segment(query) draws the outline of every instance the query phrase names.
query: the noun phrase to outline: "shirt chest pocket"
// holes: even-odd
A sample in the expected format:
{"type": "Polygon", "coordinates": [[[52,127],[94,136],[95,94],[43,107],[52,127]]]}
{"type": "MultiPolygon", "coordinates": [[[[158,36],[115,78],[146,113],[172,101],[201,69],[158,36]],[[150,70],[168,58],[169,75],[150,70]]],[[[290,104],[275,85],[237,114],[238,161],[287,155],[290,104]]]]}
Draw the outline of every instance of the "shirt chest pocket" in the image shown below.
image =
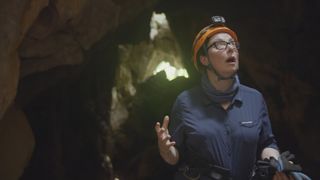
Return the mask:
{"type": "Polygon", "coordinates": [[[253,121],[249,120],[247,121],[243,121],[239,122],[240,129],[241,131],[241,135],[244,142],[251,144],[257,143],[259,136],[259,128],[258,123],[257,121],[253,121]]]}

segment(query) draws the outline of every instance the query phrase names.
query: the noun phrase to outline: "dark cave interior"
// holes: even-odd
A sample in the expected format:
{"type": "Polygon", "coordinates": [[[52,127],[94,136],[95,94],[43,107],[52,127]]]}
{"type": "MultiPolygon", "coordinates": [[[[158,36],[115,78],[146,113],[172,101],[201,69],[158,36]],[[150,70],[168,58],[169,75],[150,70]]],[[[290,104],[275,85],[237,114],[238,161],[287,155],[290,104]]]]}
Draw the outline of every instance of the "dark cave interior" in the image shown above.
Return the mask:
{"type": "MultiPolygon", "coordinates": [[[[296,162],[301,164],[305,173],[315,179],[319,179],[320,155],[320,136],[319,132],[320,124],[317,117],[320,107],[318,103],[320,86],[318,82],[320,75],[318,70],[320,55],[317,49],[320,38],[320,2],[296,0],[292,1],[238,1],[234,0],[220,1],[193,0],[184,2],[177,0],[167,0],[149,1],[150,5],[145,5],[146,1],[129,2],[117,0],[113,3],[124,10],[122,17],[116,17],[111,14],[96,17],[98,21],[105,17],[105,22],[94,22],[87,24],[93,29],[101,29],[104,23],[113,23],[113,18],[121,22],[105,31],[99,38],[78,38],[80,43],[87,41],[89,45],[83,43],[82,48],[57,56],[63,63],[43,69],[45,63],[49,64],[56,59],[44,56],[32,56],[31,37],[38,35],[43,31],[47,33],[39,42],[38,47],[47,46],[45,40],[51,38],[55,39],[57,33],[70,34],[76,39],[83,34],[69,27],[68,20],[62,21],[62,15],[55,15],[52,11],[59,13],[59,1],[51,1],[38,16],[27,32],[18,53],[21,60],[19,80],[14,105],[24,112],[34,135],[35,143],[31,157],[21,175],[20,180],[63,180],[142,179],[173,179],[173,168],[163,162],[158,152],[154,125],[156,121],[161,121],[164,115],[169,114],[173,103],[178,94],[198,83],[199,73],[194,69],[190,59],[193,38],[200,29],[208,24],[212,15],[221,15],[225,17],[229,26],[237,32],[241,43],[240,56],[240,69],[239,74],[241,83],[258,89],[265,97],[268,107],[273,130],[281,150],[289,150],[296,155],[296,162]],[[169,82],[164,72],[147,77],[154,69],[147,68],[157,66],[147,59],[156,54],[155,50],[165,57],[172,57],[162,52],[178,53],[184,67],[189,74],[189,78],[179,77],[169,82]],[[150,40],[150,22],[153,12],[165,14],[173,36],[164,36],[155,41],[150,40]],[[111,121],[113,98],[112,94],[113,88],[117,88],[117,94],[125,111],[119,111],[120,115],[126,113],[121,124],[114,128],[111,121]],[[82,61],[68,61],[69,55],[80,50],[82,61]],[[45,60],[31,67],[30,62],[37,58],[45,60]],[[125,67],[127,74],[121,73],[120,69],[125,67]],[[130,86],[134,87],[134,94],[130,94],[130,86]],[[49,19],[51,23],[40,23],[49,19]],[[119,46],[126,47],[120,52],[119,46]],[[37,67],[41,70],[31,70],[37,67]]],[[[99,4],[84,5],[83,11],[90,11],[99,4]]],[[[68,44],[67,48],[72,49],[73,45],[67,42],[66,37],[60,36],[68,44]]],[[[53,49],[62,50],[52,45],[53,49]]],[[[96,20],[92,14],[92,21],[96,20]]],[[[3,120],[9,119],[4,116],[3,120]]]]}

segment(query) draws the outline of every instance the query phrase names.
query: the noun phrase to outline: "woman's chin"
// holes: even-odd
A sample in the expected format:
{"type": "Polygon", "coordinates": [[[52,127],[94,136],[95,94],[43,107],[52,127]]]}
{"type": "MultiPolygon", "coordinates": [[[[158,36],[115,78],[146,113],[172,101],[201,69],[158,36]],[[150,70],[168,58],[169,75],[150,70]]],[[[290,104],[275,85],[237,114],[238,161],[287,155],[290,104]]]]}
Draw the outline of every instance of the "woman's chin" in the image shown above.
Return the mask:
{"type": "Polygon", "coordinates": [[[221,75],[225,77],[230,77],[236,74],[237,73],[237,69],[234,69],[234,70],[223,73],[221,75]]]}

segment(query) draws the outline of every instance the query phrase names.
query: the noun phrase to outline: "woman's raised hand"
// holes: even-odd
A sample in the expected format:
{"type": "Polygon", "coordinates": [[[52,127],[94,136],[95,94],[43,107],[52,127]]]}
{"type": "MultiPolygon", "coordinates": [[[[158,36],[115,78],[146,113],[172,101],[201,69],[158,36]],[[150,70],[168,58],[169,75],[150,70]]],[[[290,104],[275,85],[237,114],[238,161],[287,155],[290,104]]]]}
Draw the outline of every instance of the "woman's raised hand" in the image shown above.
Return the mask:
{"type": "Polygon", "coordinates": [[[169,116],[165,116],[163,120],[162,127],[160,123],[161,122],[156,122],[155,126],[155,130],[157,134],[158,140],[158,144],[160,153],[164,153],[165,154],[169,152],[170,147],[175,145],[175,142],[170,140],[171,138],[171,137],[168,130],[169,120],[169,116]]]}

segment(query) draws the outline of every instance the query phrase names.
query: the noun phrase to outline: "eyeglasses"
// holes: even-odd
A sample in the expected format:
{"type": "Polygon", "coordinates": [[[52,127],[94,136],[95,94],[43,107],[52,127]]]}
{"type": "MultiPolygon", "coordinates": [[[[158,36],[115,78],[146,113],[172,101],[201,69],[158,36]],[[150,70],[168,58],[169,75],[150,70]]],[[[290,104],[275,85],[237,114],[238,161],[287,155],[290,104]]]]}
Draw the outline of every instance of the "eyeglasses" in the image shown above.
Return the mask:
{"type": "Polygon", "coordinates": [[[207,47],[207,50],[211,48],[211,47],[215,47],[213,48],[220,50],[225,50],[227,47],[229,45],[234,48],[239,49],[240,47],[240,43],[236,41],[228,41],[230,42],[222,41],[218,41],[213,43],[207,47]]]}

